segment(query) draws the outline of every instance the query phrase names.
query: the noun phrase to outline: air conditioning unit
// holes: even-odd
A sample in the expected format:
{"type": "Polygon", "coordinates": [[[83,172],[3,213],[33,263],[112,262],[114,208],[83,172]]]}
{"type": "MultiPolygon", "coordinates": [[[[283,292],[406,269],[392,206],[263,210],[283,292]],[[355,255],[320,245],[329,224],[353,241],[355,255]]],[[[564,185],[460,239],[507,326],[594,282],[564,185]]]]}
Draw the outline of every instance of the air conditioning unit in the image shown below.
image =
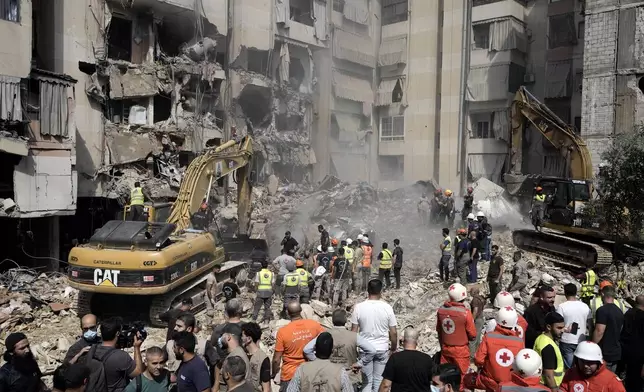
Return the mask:
{"type": "Polygon", "coordinates": [[[534,83],[535,81],[535,77],[533,73],[526,73],[524,76],[524,80],[522,81],[526,84],[534,83]]]}

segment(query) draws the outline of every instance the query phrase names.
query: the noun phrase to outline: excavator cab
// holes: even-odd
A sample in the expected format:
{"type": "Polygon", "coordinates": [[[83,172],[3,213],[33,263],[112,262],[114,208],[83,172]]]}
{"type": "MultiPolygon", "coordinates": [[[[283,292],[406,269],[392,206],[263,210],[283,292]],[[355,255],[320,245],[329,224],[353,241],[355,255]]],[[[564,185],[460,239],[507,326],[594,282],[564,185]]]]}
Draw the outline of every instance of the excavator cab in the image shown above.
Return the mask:
{"type": "Polygon", "coordinates": [[[590,200],[591,196],[592,182],[584,180],[571,180],[559,178],[550,178],[544,177],[540,179],[539,186],[543,187],[543,192],[546,196],[544,220],[549,224],[570,227],[587,227],[587,223],[580,215],[586,203],[590,200]]]}
{"type": "MultiPolygon", "coordinates": [[[[162,223],[167,222],[168,218],[170,215],[173,203],[169,202],[146,202],[144,206],[144,215],[146,216],[146,220],[151,223],[162,223]]],[[[130,212],[131,208],[129,204],[124,206],[123,213],[123,220],[129,220],[130,212]]]]}

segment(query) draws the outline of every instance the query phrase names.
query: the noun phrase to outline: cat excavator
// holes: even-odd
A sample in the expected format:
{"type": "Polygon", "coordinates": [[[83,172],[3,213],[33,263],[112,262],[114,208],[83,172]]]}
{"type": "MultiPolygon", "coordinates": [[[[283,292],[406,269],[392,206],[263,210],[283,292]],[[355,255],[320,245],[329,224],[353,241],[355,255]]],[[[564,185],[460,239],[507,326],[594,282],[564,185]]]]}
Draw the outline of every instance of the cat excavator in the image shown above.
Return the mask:
{"type": "Polygon", "coordinates": [[[69,254],[68,278],[70,286],[79,290],[78,312],[81,316],[91,312],[98,315],[118,315],[140,319],[141,314],[147,315],[152,325],[164,325],[158,317],[186,297],[192,297],[195,309],[205,305],[204,287],[207,276],[215,265],[222,265],[221,274],[243,269],[250,260],[249,255],[254,248],[267,249],[263,223],[250,221],[252,189],[250,178],[251,162],[253,153],[251,136],[247,136],[238,142],[232,140],[216,148],[207,150],[192,161],[186,169],[176,201],[161,205],[149,204],[144,207],[149,221],[112,220],[96,231],[87,244],[74,247],[69,254]],[[218,229],[198,230],[190,228],[192,216],[202,204],[210,200],[210,191],[214,182],[230,174],[237,183],[238,228],[228,237],[218,229]]]}
{"type": "Polygon", "coordinates": [[[634,263],[644,260],[644,244],[633,238],[615,238],[606,232],[601,217],[601,212],[595,209],[595,213],[591,214],[583,208],[594,198],[599,197],[593,184],[593,172],[591,155],[585,142],[577,133],[574,128],[567,124],[522,86],[517,92],[512,103],[510,111],[512,150],[510,172],[504,175],[507,193],[516,197],[533,199],[536,186],[541,187],[546,197],[544,219],[534,230],[524,229],[513,231],[513,242],[519,249],[538,254],[553,262],[580,271],[590,268],[599,268],[609,266],[616,261],[634,263]],[[550,146],[557,150],[560,157],[559,172],[562,176],[553,176],[526,174],[522,171],[525,131],[528,127],[536,129],[550,146]]]}

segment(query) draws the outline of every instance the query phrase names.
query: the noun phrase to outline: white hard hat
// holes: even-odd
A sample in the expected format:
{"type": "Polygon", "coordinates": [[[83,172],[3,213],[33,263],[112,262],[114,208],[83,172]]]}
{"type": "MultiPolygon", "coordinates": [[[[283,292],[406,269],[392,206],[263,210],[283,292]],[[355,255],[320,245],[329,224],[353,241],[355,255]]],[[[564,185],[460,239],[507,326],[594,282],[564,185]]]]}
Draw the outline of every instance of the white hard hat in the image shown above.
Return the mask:
{"type": "Polygon", "coordinates": [[[526,377],[540,376],[542,372],[542,359],[536,351],[529,349],[521,349],[515,357],[515,361],[513,365],[516,372],[520,374],[521,376],[526,377]]]}
{"type": "Polygon", "coordinates": [[[320,252],[322,252],[322,246],[320,245],[317,246],[317,251],[320,252]]]}
{"type": "Polygon", "coordinates": [[[513,297],[510,292],[505,291],[503,291],[498,293],[494,299],[493,307],[498,309],[502,307],[510,306],[514,308],[515,306],[515,301],[513,297]]]}
{"type": "Polygon", "coordinates": [[[351,245],[353,243],[352,239],[349,238],[347,239],[346,240],[347,245],[351,245]]]}
{"type": "Polygon", "coordinates": [[[334,252],[334,248],[330,246],[327,248],[327,252],[334,252]]]}
{"type": "Polygon", "coordinates": [[[601,348],[595,343],[588,341],[584,341],[579,343],[574,353],[574,356],[580,359],[588,361],[596,361],[601,362],[603,359],[601,348]]]}
{"type": "Polygon", "coordinates": [[[474,220],[472,219],[475,219],[475,217],[473,213],[469,213],[467,217],[468,221],[470,219],[474,220]]]}
{"type": "Polygon", "coordinates": [[[482,211],[478,211],[480,212],[477,212],[476,216],[479,217],[484,217],[485,215],[482,211]]]}
{"type": "Polygon", "coordinates": [[[359,234],[357,237],[358,240],[361,240],[365,237],[361,234],[359,234]]]}
{"type": "Polygon", "coordinates": [[[507,306],[499,309],[497,314],[496,319],[498,325],[505,328],[512,329],[516,327],[518,319],[518,315],[515,309],[511,306],[507,306]]]}
{"type": "Polygon", "coordinates": [[[467,292],[466,287],[459,283],[455,283],[450,286],[448,290],[449,298],[453,301],[463,301],[467,296],[467,292]]]}

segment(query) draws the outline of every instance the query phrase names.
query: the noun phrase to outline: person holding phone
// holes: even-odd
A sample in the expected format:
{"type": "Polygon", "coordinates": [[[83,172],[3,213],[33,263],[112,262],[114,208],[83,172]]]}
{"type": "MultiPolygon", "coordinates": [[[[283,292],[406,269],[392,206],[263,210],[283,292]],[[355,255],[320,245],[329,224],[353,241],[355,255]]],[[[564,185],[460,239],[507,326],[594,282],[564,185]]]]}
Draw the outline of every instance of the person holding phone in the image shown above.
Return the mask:
{"type": "Polygon", "coordinates": [[[565,328],[560,343],[560,347],[566,369],[570,369],[573,365],[573,361],[574,353],[579,343],[586,340],[587,319],[590,317],[590,307],[585,303],[577,299],[577,286],[572,283],[564,285],[564,293],[566,300],[555,309],[564,318],[565,328]]]}

